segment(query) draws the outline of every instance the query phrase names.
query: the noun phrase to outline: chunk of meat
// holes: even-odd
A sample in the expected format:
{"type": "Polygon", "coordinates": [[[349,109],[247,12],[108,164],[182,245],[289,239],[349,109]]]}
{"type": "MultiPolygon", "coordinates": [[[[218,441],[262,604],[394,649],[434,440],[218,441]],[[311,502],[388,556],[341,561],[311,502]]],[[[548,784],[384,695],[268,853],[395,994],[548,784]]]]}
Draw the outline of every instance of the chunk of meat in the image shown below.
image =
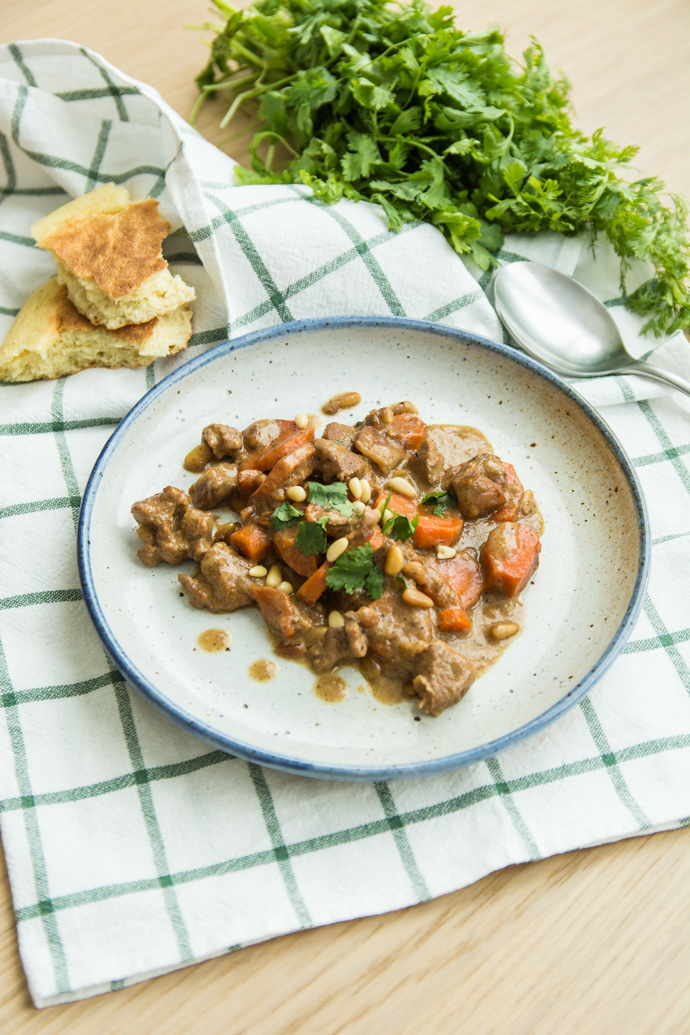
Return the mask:
{"type": "Polygon", "coordinates": [[[182,574],[178,575],[178,579],[192,606],[216,613],[229,612],[249,605],[254,601],[250,591],[255,587],[255,582],[247,574],[253,563],[239,555],[226,544],[221,542],[213,545],[203,557],[200,568],[200,575],[195,578],[182,574]]]}
{"type": "Polygon", "coordinates": [[[268,449],[270,445],[280,438],[296,432],[298,428],[294,421],[266,419],[261,419],[249,425],[242,434],[244,446],[248,453],[261,453],[268,449]]]}
{"type": "Polygon", "coordinates": [[[338,442],[322,439],[314,441],[316,470],[321,472],[324,481],[327,485],[336,480],[347,482],[354,477],[364,477],[367,471],[367,465],[364,458],[338,442]]]}
{"type": "Polygon", "coordinates": [[[208,468],[194,483],[189,490],[192,501],[196,507],[205,510],[211,509],[230,497],[238,483],[238,472],[236,466],[225,463],[219,463],[208,468]]]}
{"type": "Polygon", "coordinates": [[[486,575],[486,590],[494,590],[512,598],[520,593],[527,584],[538,565],[541,546],[538,536],[529,526],[521,523],[505,522],[492,530],[488,537],[482,556],[482,562],[486,575]]]}
{"type": "Polygon", "coordinates": [[[386,434],[372,426],[365,424],[359,432],[355,441],[355,447],[358,451],[376,464],[384,474],[388,474],[393,470],[397,468],[407,460],[407,453],[403,448],[386,434]]]}
{"type": "Polygon", "coordinates": [[[136,533],[145,544],[136,555],[150,568],[161,562],[176,565],[189,558],[198,562],[211,547],[213,539],[213,516],[191,507],[190,495],[177,488],[168,485],[162,492],[134,504],[130,511],[140,526],[136,533]]]}
{"type": "Polygon", "coordinates": [[[358,658],[366,656],[368,649],[368,641],[359,619],[359,615],[352,611],[344,613],[344,627],[350,649],[353,655],[358,658]]]}
{"type": "Polygon", "coordinates": [[[273,538],[274,545],[283,561],[294,571],[298,574],[308,578],[317,571],[317,556],[306,554],[295,544],[300,526],[296,525],[275,532],[273,538]]]}
{"type": "Polygon", "coordinates": [[[262,509],[273,508],[286,499],[285,492],[288,487],[299,484],[308,478],[314,471],[315,451],[313,445],[305,444],[299,449],[286,456],[275,465],[266,479],[259,487],[250,498],[250,503],[256,507],[260,504],[262,509]]]}
{"type": "Polygon", "coordinates": [[[340,538],[352,532],[360,523],[360,514],[355,511],[349,519],[337,511],[322,507],[315,504],[308,504],[305,512],[306,520],[313,523],[326,516],[328,520],[324,528],[327,538],[340,538]]]}
{"type": "Polygon", "coordinates": [[[276,440],[272,441],[265,450],[253,453],[242,462],[242,469],[254,469],[262,471],[269,471],[283,458],[299,449],[306,444],[312,442],[314,437],[314,429],[310,427],[304,429],[289,430],[281,434],[276,440]]]}
{"type": "Polygon", "coordinates": [[[413,473],[427,482],[434,488],[440,485],[445,467],[445,458],[432,438],[426,437],[410,461],[409,466],[413,473]]]}
{"type": "Polygon", "coordinates": [[[221,424],[211,424],[203,429],[202,438],[211,449],[216,460],[222,460],[228,457],[234,458],[237,453],[242,450],[243,442],[240,432],[235,428],[221,424]]]}
{"type": "Polygon", "coordinates": [[[238,477],[238,490],[241,496],[247,497],[253,494],[266,479],[267,475],[260,471],[253,469],[239,470],[238,477]]]}
{"type": "Polygon", "coordinates": [[[485,452],[464,463],[450,469],[445,473],[442,483],[445,488],[451,487],[458,500],[458,506],[464,518],[471,519],[484,517],[504,506],[507,500],[505,489],[507,482],[505,467],[497,456],[485,452]]]}
{"type": "Polygon", "coordinates": [[[427,713],[438,716],[447,708],[461,700],[475,680],[476,674],[473,664],[442,641],[435,640],[418,657],[416,663],[417,674],[413,680],[413,686],[420,698],[419,707],[427,713]]]}
{"type": "Polygon", "coordinates": [[[432,639],[432,621],[430,611],[419,608],[408,607],[403,601],[399,589],[385,586],[383,596],[366,604],[369,620],[377,619],[376,624],[364,629],[369,643],[369,649],[372,653],[385,660],[393,659],[403,665],[411,663],[417,655],[432,639]]]}
{"type": "Polygon", "coordinates": [[[306,632],[312,624],[305,619],[287,594],[275,588],[254,584],[250,590],[250,594],[259,607],[264,618],[273,630],[285,639],[292,639],[298,634],[306,632]]]}
{"type": "Polygon", "coordinates": [[[354,659],[345,629],[341,628],[329,628],[326,634],[308,649],[308,653],[315,671],[319,673],[329,672],[339,664],[354,659]]]}
{"type": "Polygon", "coordinates": [[[327,440],[337,442],[349,449],[351,448],[358,433],[357,429],[352,426],[338,423],[339,422],[332,422],[325,426],[322,437],[327,440]]]}

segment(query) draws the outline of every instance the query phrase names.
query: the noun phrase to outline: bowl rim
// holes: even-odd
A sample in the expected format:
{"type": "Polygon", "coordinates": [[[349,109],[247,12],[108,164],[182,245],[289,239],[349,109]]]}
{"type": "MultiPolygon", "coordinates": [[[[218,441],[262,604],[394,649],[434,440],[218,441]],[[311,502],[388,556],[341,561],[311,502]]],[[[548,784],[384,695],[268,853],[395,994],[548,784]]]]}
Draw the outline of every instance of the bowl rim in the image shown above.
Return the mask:
{"type": "Polygon", "coordinates": [[[647,508],[635,470],[618,439],[599,413],[558,375],[523,352],[480,335],[428,321],[394,317],[334,316],[277,324],[218,344],[179,367],[147,392],[128,412],[105,444],[88,479],[79,515],[77,539],[78,570],[84,602],[104,647],[122,674],[155,708],[199,738],[230,755],[291,774],[331,780],[370,782],[374,781],[417,778],[449,772],[487,759],[537,734],[581,701],[622,651],[641,611],[650,575],[651,545],[647,508]],[[173,702],[136,667],[110,629],[98,597],[90,561],[90,529],[97,492],[106,469],[123,436],[153,401],[192,373],[232,352],[288,335],[337,328],[363,328],[380,326],[435,335],[460,343],[469,343],[517,363],[550,383],[585,414],[601,434],[627,480],[636,507],[639,538],[638,566],[635,584],[625,613],[602,654],[587,672],[557,703],[511,732],[476,747],[436,759],[394,766],[376,766],[317,763],[258,748],[220,732],[173,702]]]}

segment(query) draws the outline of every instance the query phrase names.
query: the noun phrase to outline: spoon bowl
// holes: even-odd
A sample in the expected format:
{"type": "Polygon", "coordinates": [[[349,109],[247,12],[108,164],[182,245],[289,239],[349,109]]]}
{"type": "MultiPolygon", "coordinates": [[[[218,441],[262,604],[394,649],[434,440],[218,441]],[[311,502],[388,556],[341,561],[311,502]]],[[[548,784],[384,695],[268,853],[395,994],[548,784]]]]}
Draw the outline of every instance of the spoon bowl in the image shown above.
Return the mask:
{"type": "Polygon", "coordinates": [[[530,355],[561,375],[587,378],[619,373],[633,373],[670,384],[690,395],[690,382],[672,373],[635,359],[627,352],[615,322],[604,305],[593,293],[573,279],[541,264],[530,262],[519,262],[502,267],[496,276],[494,284],[496,309],[499,317],[517,343],[530,355]]]}

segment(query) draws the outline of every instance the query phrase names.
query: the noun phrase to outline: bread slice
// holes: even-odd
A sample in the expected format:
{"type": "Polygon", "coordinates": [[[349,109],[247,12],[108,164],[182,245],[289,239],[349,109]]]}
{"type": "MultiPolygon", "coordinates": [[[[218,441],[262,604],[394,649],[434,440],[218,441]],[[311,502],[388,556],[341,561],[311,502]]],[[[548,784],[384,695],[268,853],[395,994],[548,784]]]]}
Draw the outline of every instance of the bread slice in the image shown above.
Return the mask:
{"type": "Polygon", "coordinates": [[[65,285],[72,303],[90,321],[112,330],[131,324],[148,322],[186,304],[195,298],[194,290],[177,275],[172,275],[161,253],[161,245],[171,225],[160,217],[157,200],[131,202],[127,190],[111,183],[73,200],[37,222],[31,230],[39,247],[52,252],[56,263],[58,283],[65,285]]]}
{"type": "Polygon", "coordinates": [[[174,354],[185,347],[190,337],[192,312],[191,307],[183,306],[145,323],[126,326],[113,331],[92,324],[75,309],[67,295],[66,287],[53,278],[32,293],[21,308],[0,348],[0,380],[8,382],[22,382],[59,377],[92,367],[137,367],[149,365],[157,358],[174,354]]]}

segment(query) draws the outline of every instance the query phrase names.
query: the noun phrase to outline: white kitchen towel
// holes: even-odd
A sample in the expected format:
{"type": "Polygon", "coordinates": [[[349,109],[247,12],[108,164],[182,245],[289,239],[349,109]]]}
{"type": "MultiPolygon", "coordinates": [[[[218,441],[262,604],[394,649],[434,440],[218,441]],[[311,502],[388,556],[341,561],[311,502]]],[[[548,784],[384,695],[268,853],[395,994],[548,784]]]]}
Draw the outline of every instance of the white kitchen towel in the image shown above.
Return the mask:
{"type": "MultiPolygon", "coordinates": [[[[75,555],[75,523],[89,470],[113,428],[144,392],[182,362],[224,339],[288,320],[338,314],[404,316],[441,322],[502,340],[503,332],[490,303],[490,278],[462,263],[436,228],[418,223],[391,234],[381,208],[363,203],[324,206],[301,186],[233,187],[233,163],[181,120],[152,89],[120,73],[97,55],[66,41],[42,40],[0,47],[0,339],[28,294],[55,271],[50,255],[35,248],[29,228],[43,214],[104,182],[125,183],[134,198],[156,197],[175,230],[163,246],[170,265],[197,289],[193,335],[187,351],[144,371],[89,370],[59,381],[0,386],[0,823],[16,912],[20,951],[34,1003],[43,1006],[87,997],[294,930],[399,908],[463,887],[498,868],[595,843],[686,824],[690,809],[690,406],[680,392],[636,377],[612,377],[577,384],[617,433],[635,464],[648,501],[654,542],[651,584],[644,610],[627,648],[582,704],[525,744],[481,764],[444,776],[389,784],[331,783],[288,776],[229,758],[179,729],[131,691],[105,655],[81,601],[75,555]]],[[[594,258],[579,240],[548,234],[507,239],[500,259],[534,258],[576,276],[605,300],[637,355],[656,344],[638,337],[639,322],[620,305],[616,258],[603,246],[594,258]]],[[[656,360],[680,371],[690,369],[690,346],[680,334],[658,351],[656,360]]],[[[635,269],[631,287],[648,274],[635,269]]]]}

